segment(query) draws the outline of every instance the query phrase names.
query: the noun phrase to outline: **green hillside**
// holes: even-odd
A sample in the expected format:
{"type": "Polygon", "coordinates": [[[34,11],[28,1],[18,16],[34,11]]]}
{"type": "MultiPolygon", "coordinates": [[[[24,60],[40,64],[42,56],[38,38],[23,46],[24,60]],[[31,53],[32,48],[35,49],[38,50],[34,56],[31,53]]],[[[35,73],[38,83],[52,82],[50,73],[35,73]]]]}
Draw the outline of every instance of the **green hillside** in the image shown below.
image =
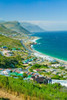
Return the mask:
{"type": "Polygon", "coordinates": [[[18,33],[9,29],[4,26],[5,25],[0,24],[0,34],[9,35],[7,36],[12,36],[14,34],[18,35],[18,33]]]}
{"type": "Polygon", "coordinates": [[[20,25],[20,23],[16,21],[12,21],[14,22],[6,22],[2,24],[7,28],[17,32],[23,34],[30,34],[30,32],[28,31],[20,25]]]}
{"type": "Polygon", "coordinates": [[[18,78],[18,79],[12,77],[0,76],[0,86],[1,90],[2,88],[6,90],[6,91],[10,91],[10,93],[15,94],[13,95],[18,94],[16,95],[22,97],[22,100],[67,100],[67,88],[65,87],[63,87],[58,83],[51,84],[45,85],[44,84],[40,85],[36,83],[36,85],[34,82],[30,81],[26,81],[22,79],[18,78]],[[24,93],[24,97],[23,95],[24,93]]]}
{"type": "Polygon", "coordinates": [[[11,38],[4,36],[0,35],[0,47],[5,46],[7,46],[9,49],[14,48],[23,48],[19,40],[15,40],[11,38]]]}
{"type": "Polygon", "coordinates": [[[18,51],[19,47],[21,50],[24,50],[23,46],[21,44],[19,40],[16,40],[5,36],[0,35],[0,47],[3,47],[4,46],[8,47],[7,49],[11,51],[14,53],[14,56],[11,56],[11,57],[5,57],[5,56],[2,56],[2,54],[0,54],[0,68],[12,68],[14,66],[14,67],[17,67],[17,66],[20,67],[21,66],[22,67],[22,63],[20,64],[20,62],[22,62],[22,57],[20,56],[20,54],[19,54],[21,52],[21,54],[25,52],[18,51]],[[12,51],[12,49],[16,49],[17,51],[12,51]],[[18,53],[19,52],[19,53],[18,53]]]}

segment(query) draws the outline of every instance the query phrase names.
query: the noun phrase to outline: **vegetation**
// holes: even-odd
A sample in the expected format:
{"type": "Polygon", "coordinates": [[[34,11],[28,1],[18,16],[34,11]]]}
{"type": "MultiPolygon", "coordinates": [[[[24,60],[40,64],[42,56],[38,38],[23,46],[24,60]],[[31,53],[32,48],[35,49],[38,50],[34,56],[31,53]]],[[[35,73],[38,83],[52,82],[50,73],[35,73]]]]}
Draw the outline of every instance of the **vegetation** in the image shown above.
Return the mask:
{"type": "Polygon", "coordinates": [[[27,77],[27,74],[25,73],[23,73],[23,78],[27,77]]]}
{"type": "Polygon", "coordinates": [[[59,62],[57,61],[53,62],[50,62],[50,64],[59,64],[59,62]]]}
{"type": "Polygon", "coordinates": [[[10,100],[7,98],[0,98],[0,100],[10,100]]]}
{"type": "Polygon", "coordinates": [[[55,79],[63,80],[67,79],[67,78],[63,78],[63,75],[59,76],[60,75],[54,75],[50,78],[55,79]]]}
{"type": "Polygon", "coordinates": [[[22,62],[22,58],[20,56],[12,57],[5,57],[0,54],[0,68],[15,68],[13,67],[21,68],[25,68],[25,66],[23,66],[22,62]]]}
{"type": "Polygon", "coordinates": [[[46,65],[34,64],[30,69],[31,72],[33,69],[45,68],[48,68],[48,66],[46,65]]]}
{"type": "Polygon", "coordinates": [[[0,67],[5,68],[19,67],[23,68],[21,67],[25,68],[25,66],[23,66],[22,61],[24,59],[22,55],[25,55],[27,53],[21,52],[21,54],[20,54],[20,50],[23,50],[24,50],[24,48],[20,42],[21,41],[10,38],[6,37],[7,36],[0,35],[0,47],[6,46],[8,50],[12,50],[14,48],[16,50],[17,50],[19,51],[12,51],[14,54],[14,56],[8,57],[2,56],[0,53],[0,67]],[[17,49],[21,49],[19,50],[17,49]]]}
{"type": "Polygon", "coordinates": [[[23,49],[23,47],[20,42],[19,40],[15,40],[11,38],[1,35],[0,36],[0,47],[4,46],[8,47],[8,49],[16,48],[16,49],[20,48],[23,49]]]}
{"type": "Polygon", "coordinates": [[[0,33],[5,35],[12,36],[14,34],[18,35],[18,33],[14,31],[12,31],[12,30],[5,27],[4,25],[0,24],[0,33]]]}
{"type": "Polygon", "coordinates": [[[25,34],[30,34],[30,32],[28,31],[20,25],[20,23],[16,21],[12,21],[14,22],[6,22],[2,23],[2,25],[10,30],[12,30],[18,32],[20,35],[20,33],[25,34]]]}
{"type": "MultiPolygon", "coordinates": [[[[27,96],[28,97],[31,99],[29,100],[33,100],[34,97],[34,100],[67,100],[67,89],[65,92],[66,87],[62,87],[61,85],[56,83],[54,84],[50,84],[46,85],[42,84],[41,85],[33,82],[34,81],[25,81],[22,79],[28,76],[26,75],[28,74],[23,73],[23,78],[21,77],[19,76],[17,79],[12,77],[0,76],[0,88],[1,88],[7,91],[8,92],[9,90],[11,94],[13,91],[15,94],[16,92],[18,96],[19,95],[23,94],[25,96],[25,100],[27,100],[27,96]]],[[[16,52],[15,51],[16,55],[11,57],[7,57],[3,56],[0,54],[0,67],[3,68],[12,68],[16,67],[21,68],[19,67],[25,68],[25,66],[23,66],[22,61],[23,58],[20,56],[19,55],[20,52],[16,52]]],[[[12,34],[19,34],[16,32],[14,31],[20,31],[18,32],[23,33],[27,32],[28,35],[29,32],[28,31],[21,27],[19,23],[15,22],[10,22],[6,23],[2,25],[0,25],[0,33],[5,34],[12,36],[12,34]],[[19,32],[21,31],[23,30],[23,32],[19,32]],[[8,27],[9,29],[6,28],[8,27]],[[12,31],[11,29],[12,27],[12,31]]],[[[24,49],[22,45],[19,40],[15,40],[11,38],[10,38],[0,35],[0,47],[5,46],[9,49],[7,50],[12,50],[12,48],[16,49],[17,51],[19,47],[21,50],[24,49]]],[[[34,70],[32,69],[48,68],[48,66],[46,65],[42,65],[37,64],[33,65],[30,69],[32,71],[34,70]]],[[[52,78],[56,79],[60,79],[63,77],[61,76],[55,75],[57,76],[53,76],[52,78]]],[[[0,98],[0,100],[10,100],[8,99],[0,98]]],[[[52,73],[46,73],[49,75],[52,73]]],[[[61,66],[60,68],[62,69],[61,66]]],[[[57,61],[56,63],[58,63],[57,61]]]]}
{"type": "MultiPolygon", "coordinates": [[[[66,89],[59,84],[55,83],[56,84],[52,84],[44,85],[45,84],[40,85],[36,83],[34,83],[31,81],[26,81],[19,79],[21,78],[16,79],[12,77],[0,76],[0,88],[6,89],[7,91],[10,90],[10,92],[17,92],[17,96],[18,95],[24,94],[25,96],[25,98],[27,98],[27,96],[30,96],[30,100],[32,100],[32,98],[36,98],[33,100],[67,100],[67,91],[64,92],[64,89],[66,89]]],[[[24,99],[26,100],[28,99],[26,99],[24,99]]]]}
{"type": "Polygon", "coordinates": [[[58,68],[62,70],[66,68],[61,66],[58,68]]]}

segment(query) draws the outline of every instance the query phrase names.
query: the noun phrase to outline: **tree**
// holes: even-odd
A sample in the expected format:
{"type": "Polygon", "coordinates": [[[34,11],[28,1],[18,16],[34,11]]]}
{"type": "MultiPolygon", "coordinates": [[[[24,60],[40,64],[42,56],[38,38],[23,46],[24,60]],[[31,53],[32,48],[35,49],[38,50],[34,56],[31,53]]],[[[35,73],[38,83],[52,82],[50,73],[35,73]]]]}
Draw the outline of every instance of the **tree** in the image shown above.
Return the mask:
{"type": "Polygon", "coordinates": [[[27,74],[25,73],[23,73],[23,78],[27,77],[27,74]]]}

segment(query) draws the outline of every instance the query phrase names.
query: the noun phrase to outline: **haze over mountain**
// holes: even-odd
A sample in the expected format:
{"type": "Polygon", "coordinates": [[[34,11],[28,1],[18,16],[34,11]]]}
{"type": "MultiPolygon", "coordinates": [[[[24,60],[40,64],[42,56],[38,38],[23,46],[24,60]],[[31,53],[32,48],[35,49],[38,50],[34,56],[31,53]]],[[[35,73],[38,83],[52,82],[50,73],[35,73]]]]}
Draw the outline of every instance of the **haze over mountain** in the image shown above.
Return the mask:
{"type": "Polygon", "coordinates": [[[33,24],[34,24],[47,31],[67,31],[67,21],[44,21],[46,20],[40,21],[38,21],[34,20],[36,21],[26,21],[33,24]]]}
{"type": "Polygon", "coordinates": [[[17,21],[6,21],[8,22],[4,21],[0,21],[0,34],[1,32],[5,34],[11,34],[9,35],[15,34],[19,34],[17,35],[22,34],[22,36],[26,35],[31,34],[34,32],[42,32],[46,31],[38,26],[39,25],[33,24],[26,22],[21,23],[17,21]]]}
{"type": "Polygon", "coordinates": [[[6,22],[2,23],[5,27],[12,30],[22,34],[30,34],[30,32],[21,26],[19,22],[15,21],[8,21],[10,22],[6,22]]]}
{"type": "Polygon", "coordinates": [[[21,25],[26,29],[31,32],[44,32],[45,30],[38,26],[39,25],[29,23],[27,22],[22,22],[21,25]]]}

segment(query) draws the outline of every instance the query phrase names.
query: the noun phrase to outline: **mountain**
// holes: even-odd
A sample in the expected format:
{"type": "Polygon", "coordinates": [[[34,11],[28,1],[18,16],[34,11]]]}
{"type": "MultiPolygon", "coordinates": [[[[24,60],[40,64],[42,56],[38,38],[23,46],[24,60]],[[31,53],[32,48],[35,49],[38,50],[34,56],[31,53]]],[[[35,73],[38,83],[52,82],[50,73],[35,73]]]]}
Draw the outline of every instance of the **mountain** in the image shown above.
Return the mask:
{"type": "Polygon", "coordinates": [[[45,30],[41,28],[37,25],[31,24],[32,23],[22,22],[21,25],[22,26],[26,29],[31,32],[44,32],[45,30]]]}
{"type": "Polygon", "coordinates": [[[2,24],[0,24],[0,34],[4,35],[8,36],[6,35],[12,36],[14,34],[18,35],[18,33],[14,31],[12,31],[12,30],[7,28],[2,24]]]}
{"type": "Polygon", "coordinates": [[[21,26],[19,22],[15,21],[10,22],[12,21],[8,22],[2,23],[5,27],[12,30],[22,34],[31,34],[31,33],[21,26]]]}
{"type": "Polygon", "coordinates": [[[0,23],[6,22],[4,20],[0,20],[0,23]]]}
{"type": "Polygon", "coordinates": [[[14,48],[23,48],[23,47],[19,40],[13,39],[14,38],[4,36],[0,34],[0,47],[5,46],[9,48],[9,49],[14,48]]]}

